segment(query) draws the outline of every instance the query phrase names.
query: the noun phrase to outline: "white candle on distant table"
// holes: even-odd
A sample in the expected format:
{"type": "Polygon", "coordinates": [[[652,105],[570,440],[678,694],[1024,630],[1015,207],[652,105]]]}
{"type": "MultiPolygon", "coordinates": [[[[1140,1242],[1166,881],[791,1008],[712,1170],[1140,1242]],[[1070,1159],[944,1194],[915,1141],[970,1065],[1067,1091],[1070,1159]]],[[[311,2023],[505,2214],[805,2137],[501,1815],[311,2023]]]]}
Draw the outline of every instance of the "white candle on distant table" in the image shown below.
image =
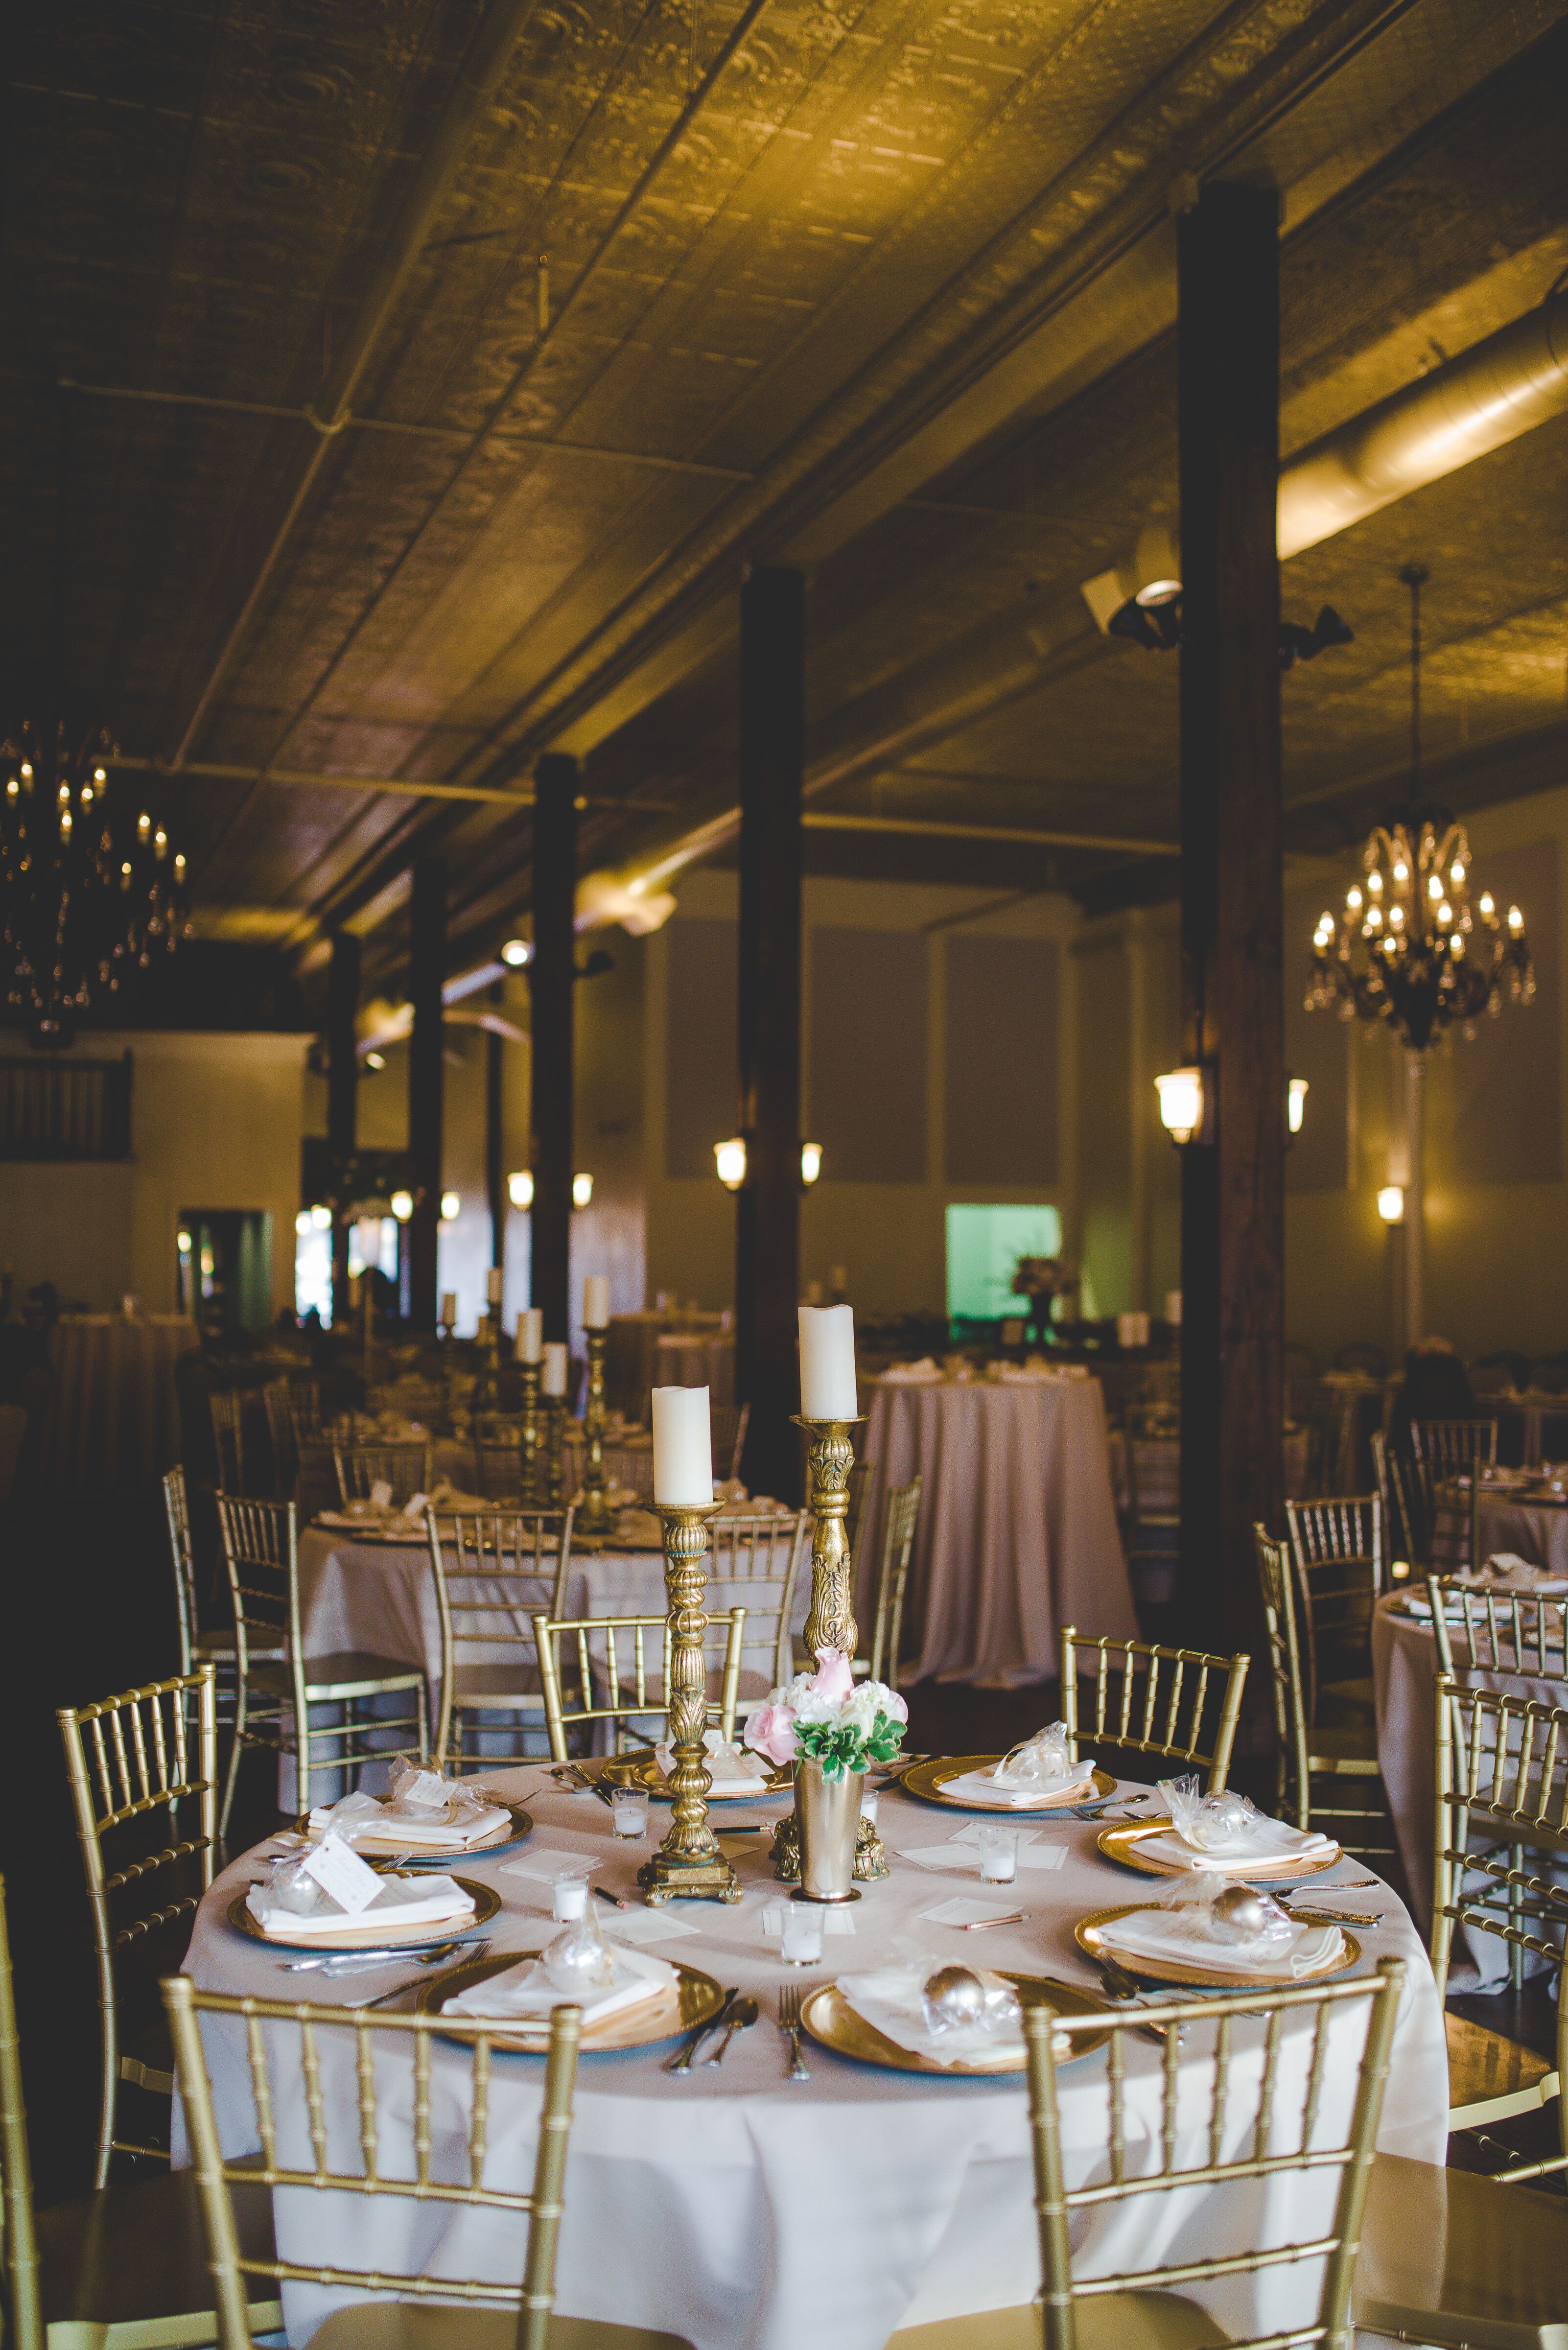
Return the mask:
{"type": "Polygon", "coordinates": [[[543,1346],[542,1392],[547,1397],[562,1398],[566,1395],[568,1360],[567,1348],[564,1343],[549,1342],[543,1346]]]}
{"type": "Polygon", "coordinates": [[[528,1307],[520,1312],[517,1321],[515,1345],[515,1358],[521,1362],[537,1364],[541,1358],[542,1338],[542,1309],[528,1307]]]}
{"type": "Polygon", "coordinates": [[[709,1388],[664,1387],[652,1388],[652,1430],[655,1501],[659,1503],[690,1505],[712,1503],[713,1489],[709,1388]]]}
{"type": "Polygon", "coordinates": [[[853,1420],[857,1415],[853,1309],[847,1304],[826,1308],[800,1307],[799,1315],[802,1417],[811,1420],[853,1420]]]}
{"type": "Polygon", "coordinates": [[[609,1321],[609,1287],[607,1276],[595,1274],[587,1276],[585,1286],[584,1325],[587,1329],[605,1329],[609,1321]]]}
{"type": "Polygon", "coordinates": [[[444,1326],[454,1326],[457,1314],[457,1293],[442,1293],[441,1320],[444,1326]]]}
{"type": "Polygon", "coordinates": [[[501,1305],[503,1290],[503,1269],[498,1266],[493,1266],[487,1272],[487,1302],[493,1307],[501,1305]]]}

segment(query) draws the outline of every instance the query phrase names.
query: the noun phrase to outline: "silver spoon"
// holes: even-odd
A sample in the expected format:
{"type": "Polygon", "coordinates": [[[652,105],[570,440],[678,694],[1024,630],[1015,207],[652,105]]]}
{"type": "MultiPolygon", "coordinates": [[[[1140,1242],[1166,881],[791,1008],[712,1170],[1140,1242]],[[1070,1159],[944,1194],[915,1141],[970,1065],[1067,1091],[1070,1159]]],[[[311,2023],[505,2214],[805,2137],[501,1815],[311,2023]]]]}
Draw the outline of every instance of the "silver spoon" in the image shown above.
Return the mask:
{"type": "Polygon", "coordinates": [[[756,2022],[760,2012],[758,2002],[754,1998],[744,1997],[734,2002],[729,2012],[722,2039],[714,2053],[703,2059],[704,2065],[714,2066],[722,2064],[732,2039],[737,2031],[745,2031],[756,2022]]]}

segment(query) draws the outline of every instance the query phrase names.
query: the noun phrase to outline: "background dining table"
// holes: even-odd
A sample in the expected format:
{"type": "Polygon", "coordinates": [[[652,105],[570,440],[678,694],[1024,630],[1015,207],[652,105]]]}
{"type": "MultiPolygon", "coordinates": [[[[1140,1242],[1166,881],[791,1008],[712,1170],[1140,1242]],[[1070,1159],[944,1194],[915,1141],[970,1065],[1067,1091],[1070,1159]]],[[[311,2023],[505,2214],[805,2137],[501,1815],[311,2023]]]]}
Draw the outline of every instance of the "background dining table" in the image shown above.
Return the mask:
{"type": "MultiPolygon", "coordinates": [[[[793,2084],[774,2018],[778,1991],[918,1953],[934,1962],[977,1960],[974,1939],[922,1913],[979,1887],[973,1847],[950,1845],[965,1816],[885,1791],[878,1819],[893,1873],[830,1919],[823,1965],[805,1975],[784,1965],[764,1914],[780,1898],[763,1835],[732,1835],[727,1846],[743,1887],[739,1906],[683,1902],[659,1912],[599,1910],[604,1929],[756,1996],[763,2021],[736,2038],[723,2064],[675,2078],[660,2068],[669,2046],[582,2057],[577,2077],[560,2241],[557,2306],[566,2314],[676,2333],[707,2350],[882,2350],[893,2328],[1033,2302],[1041,2283],[1025,2093],[1021,2076],[954,2078],[884,2069],[804,2043],[810,2082],[793,2084]],[[905,1856],[936,1846],[960,1859],[957,1869],[905,1856]]],[[[331,2260],[462,2277],[520,2273],[523,2244],[514,2224],[452,2207],[308,2192],[277,2200],[279,2252],[303,2266],[331,2260]]],[[[490,1928],[495,1953],[538,1950],[552,1933],[548,1875],[517,1873],[552,1849],[624,1898],[670,1814],[654,1803],[648,1841],[620,1844],[593,1794],[563,1794],[537,1769],[487,1774],[496,1794],[525,1803],[535,1826],[522,1854],[463,1861],[457,1873],[495,1887],[505,1906],[490,1928]]],[[[1268,2189],[1196,2189],[1173,2202],[1137,2196],[1084,2215],[1078,2264],[1088,2274],[1122,2262],[1183,2258],[1217,2241],[1310,2236],[1315,2196],[1332,2197],[1333,2173],[1314,2187],[1291,2173],[1268,2189]]],[[[1409,1917],[1393,1891],[1379,1885],[1345,1898],[1377,1918],[1359,1934],[1362,1969],[1391,1955],[1407,1961],[1379,2147],[1434,2165],[1444,2160],[1449,2083],[1441,2010],[1409,1917]]],[[[1025,1867],[1005,1898],[1026,1920],[985,1935],[982,1962],[1095,1990],[1096,1980],[1071,1929],[1086,1912],[1158,1890],[1099,1853],[1095,1825],[1064,1820],[1041,1829],[1053,1866],[1025,1867]]],[[[352,2001],[419,1975],[403,1961],[337,1983],[283,1973],[279,1956],[225,1923],[227,1907],[258,1872],[254,1853],[226,1869],[202,1903],[185,1969],[202,1987],[231,1993],[352,2001]]],[[[544,2066],[535,2056],[500,2054],[492,2060],[487,2139],[497,2184],[531,2177],[544,2066]]],[[[1304,2278],[1288,2267],[1261,2292],[1242,2278],[1189,2288],[1235,2336],[1301,2323],[1304,2278]]],[[[1061,2074],[1063,2146],[1070,2178],[1083,2180],[1104,2157],[1104,2059],[1091,2054],[1061,2074]]],[[[239,2028],[210,2018],[204,2033],[224,2152],[237,2158],[256,2145],[239,2028]]],[[[1128,2148],[1148,2147],[1163,2053],[1136,2034],[1126,2042],[1128,2148]]],[[[466,2050],[436,2042],[435,2165],[464,2159],[455,2093],[466,2050]]],[[[320,2042],[327,2103],[350,2148],[357,2113],[353,2049],[320,2042]]],[[[294,2280],[283,2287],[289,2341],[297,2346],[345,2293],[294,2280]]],[[[1323,2128],[1343,2122],[1354,2089],[1355,2065],[1334,2061],[1344,2013],[1329,2025],[1323,2128]]],[[[307,2147],[299,2072],[279,2063],[276,2116],[283,2145],[307,2147]]],[[[1183,2122],[1182,2158],[1202,2159],[1207,2106],[1195,2081],[1183,2122]]],[[[772,1821],[789,1799],[768,1797],[715,1809],[715,1820],[772,1821]]],[[[1304,2079],[1310,2030],[1286,2022],[1289,2077],[1304,2079]]],[[[1262,2035],[1241,2026],[1231,2062],[1243,2078],[1262,2035]]],[[[1312,1883],[1324,1891],[1367,1871],[1342,1863],[1312,1883]]],[[[406,2130],[406,2105],[393,2095],[388,2126],[406,2130]]],[[[410,2063],[400,2046],[378,2064],[410,2063]]]]}
{"type": "MultiPolygon", "coordinates": [[[[936,1677],[1003,1688],[1052,1678],[1058,1670],[1058,1629],[1070,1623],[1084,1634],[1136,1638],[1137,1627],[1113,1495],[1104,1399],[1097,1380],[1058,1377],[912,1381],[884,1375],[872,1394],[863,1451],[876,1465],[875,1492],[866,1523],[879,1523],[881,1496],[919,1474],[922,1487],[905,1620],[921,1627],[919,1660],[906,1669],[906,1679],[936,1677]]],[[[856,1563],[856,1606],[864,1641],[874,1620],[876,1560],[865,1554],[856,1563]]]]}
{"type": "Polygon", "coordinates": [[[62,1316],[49,1335],[49,1357],[53,1383],[42,1445],[42,1480],[47,1486],[100,1487],[151,1486],[181,1456],[181,1426],[173,1368],[180,1357],[200,1347],[200,1333],[187,1315],[90,1315],[62,1316]]]}

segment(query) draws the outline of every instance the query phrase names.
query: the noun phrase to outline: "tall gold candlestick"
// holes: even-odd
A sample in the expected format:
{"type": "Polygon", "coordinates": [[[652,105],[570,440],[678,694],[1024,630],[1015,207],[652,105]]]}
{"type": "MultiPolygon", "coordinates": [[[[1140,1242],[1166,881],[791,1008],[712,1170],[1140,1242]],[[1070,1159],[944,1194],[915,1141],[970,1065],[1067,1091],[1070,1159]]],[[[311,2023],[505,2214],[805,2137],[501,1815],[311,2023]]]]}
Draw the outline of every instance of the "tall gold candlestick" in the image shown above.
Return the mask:
{"type": "Polygon", "coordinates": [[[585,1333],[587,1358],[587,1383],[583,1423],[585,1451],[584,1497],[575,1523],[586,1537],[601,1539],[609,1528],[604,1463],[604,1439],[607,1422],[604,1373],[607,1335],[603,1328],[587,1328],[585,1333]]]}
{"type": "Polygon", "coordinates": [[[547,1506],[554,1510],[563,1506],[563,1472],[565,1399],[556,1396],[545,1399],[545,1465],[547,1506]]]}
{"type": "Polygon", "coordinates": [[[704,1735],[708,1721],[705,1595],[709,1520],[719,1505],[654,1503],[664,1527],[665,1575],[670,1629],[668,1705],[670,1740],[676,1756],[670,1782],[674,1801],[671,1825],[659,1851],[638,1872],[649,1906],[659,1906],[675,1898],[707,1898],[732,1904],[742,1898],[742,1888],[708,1822],[706,1797],[712,1783],[706,1763],[704,1735]]]}
{"type": "Polygon", "coordinates": [[[538,1413],[540,1368],[536,1362],[524,1362],[520,1365],[522,1399],[520,1494],[525,1507],[537,1507],[539,1503],[539,1465],[540,1432],[538,1413]]]}

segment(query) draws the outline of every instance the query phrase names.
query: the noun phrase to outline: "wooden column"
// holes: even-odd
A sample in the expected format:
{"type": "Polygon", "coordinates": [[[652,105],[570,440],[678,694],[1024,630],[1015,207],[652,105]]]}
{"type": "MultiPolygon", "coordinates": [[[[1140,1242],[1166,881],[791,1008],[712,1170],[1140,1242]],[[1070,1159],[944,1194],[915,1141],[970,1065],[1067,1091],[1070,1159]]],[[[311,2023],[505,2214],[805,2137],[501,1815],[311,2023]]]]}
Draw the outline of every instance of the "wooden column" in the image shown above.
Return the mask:
{"type": "Polygon", "coordinates": [[[356,1150],[358,1066],[356,1027],[361,974],[362,943],[358,935],[340,930],[333,933],[328,981],[327,1025],[328,1068],[327,1146],[334,1189],[332,1305],[334,1327],[345,1326],[350,1311],[348,1289],[348,1226],[341,1212],[337,1195],[344,1168],[356,1150]]]}
{"type": "Polygon", "coordinates": [[[568,754],[546,754],[536,764],[534,826],[534,954],[529,968],[532,1004],[532,1108],[534,1195],[531,1227],[531,1302],[542,1310],[545,1339],[567,1341],[573,1129],[575,926],[577,761],[568,754]]]}
{"type": "Polygon", "coordinates": [[[799,1296],[801,935],[805,659],[804,577],[790,569],[753,570],[742,588],[740,751],[739,1109],[748,1149],[748,1181],[737,1196],[736,1393],[753,1406],[742,1472],[751,1488],[794,1501],[800,1480],[798,1435],[790,1419],[799,1408],[796,1313],[799,1296]]]}
{"type": "MultiPolygon", "coordinates": [[[[492,1228],[492,1266],[504,1266],[507,1204],[504,1164],[504,1039],[497,1032],[485,1030],[485,1161],[487,1201],[492,1228]]],[[[487,992],[492,1009],[499,1009],[504,996],[499,982],[487,992]]]]}
{"type": "Polygon", "coordinates": [[[408,1229],[410,1257],[410,1318],[416,1330],[434,1332],[439,1306],[438,1237],[442,1180],[443,1066],[442,990],[446,973],[446,868],[443,860],[421,857],[413,864],[410,939],[410,991],[414,1012],[409,1057],[409,1142],[415,1203],[408,1229]]]}
{"type": "Polygon", "coordinates": [[[1272,190],[1215,183],[1179,222],[1181,555],[1180,764],[1184,1055],[1202,1065],[1213,1105],[1211,1139],[1184,1148],[1182,1199],[1181,1633],[1184,1639],[1222,1651],[1251,1650],[1258,1701],[1265,1685],[1252,1534],[1255,1519],[1280,1532],[1282,1496],[1284,1083],[1282,985],[1281,761],[1276,521],[1278,463],[1278,201],[1272,190]]]}

